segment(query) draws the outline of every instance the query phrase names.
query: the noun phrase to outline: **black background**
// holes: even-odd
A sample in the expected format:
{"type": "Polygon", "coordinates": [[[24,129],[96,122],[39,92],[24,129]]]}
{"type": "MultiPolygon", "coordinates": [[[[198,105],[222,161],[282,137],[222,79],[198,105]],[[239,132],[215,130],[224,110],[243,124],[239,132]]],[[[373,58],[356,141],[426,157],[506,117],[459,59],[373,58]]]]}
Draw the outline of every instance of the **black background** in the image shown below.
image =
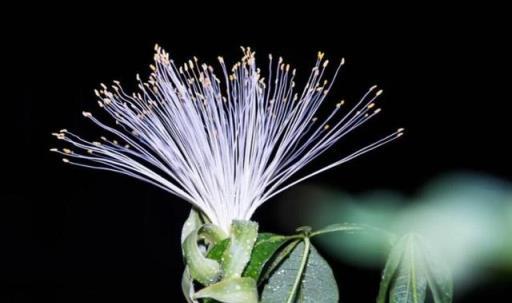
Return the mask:
{"type": "MultiPolygon", "coordinates": [[[[179,246],[179,232],[190,207],[182,201],[148,185],[122,176],[63,165],[59,158],[47,151],[57,143],[49,133],[62,128],[75,129],[80,133],[101,135],[96,128],[82,119],[81,110],[96,110],[93,90],[101,82],[120,80],[133,89],[135,73],[147,74],[155,42],[161,44],[178,63],[194,56],[211,63],[221,54],[230,63],[239,58],[241,44],[255,49],[260,62],[266,62],[267,52],[283,56],[302,73],[307,73],[320,49],[331,59],[346,58],[347,64],[329,100],[334,104],[340,97],[353,100],[373,84],[381,85],[385,92],[381,99],[384,113],[312,165],[321,165],[398,127],[406,127],[406,135],[399,141],[308,181],[312,184],[355,192],[378,188],[388,188],[412,193],[428,180],[445,172],[463,170],[481,172],[512,180],[510,136],[510,41],[509,20],[496,9],[477,7],[395,7],[386,12],[379,7],[370,7],[356,12],[334,5],[311,4],[300,7],[277,8],[273,5],[260,4],[256,7],[237,7],[237,12],[193,5],[189,9],[155,6],[131,14],[121,11],[107,11],[102,5],[89,10],[79,7],[65,8],[27,8],[12,13],[14,18],[2,21],[4,62],[2,122],[8,122],[2,129],[3,176],[0,209],[1,222],[0,297],[2,302],[123,302],[183,302],[179,282],[183,268],[179,246]]],[[[328,258],[335,270],[343,302],[373,302],[377,292],[380,272],[350,266],[328,258]]],[[[497,302],[509,284],[506,280],[494,280],[457,297],[456,302],[497,302]]],[[[276,209],[282,196],[277,196],[254,215],[262,230],[289,233],[280,222],[276,209]]]]}

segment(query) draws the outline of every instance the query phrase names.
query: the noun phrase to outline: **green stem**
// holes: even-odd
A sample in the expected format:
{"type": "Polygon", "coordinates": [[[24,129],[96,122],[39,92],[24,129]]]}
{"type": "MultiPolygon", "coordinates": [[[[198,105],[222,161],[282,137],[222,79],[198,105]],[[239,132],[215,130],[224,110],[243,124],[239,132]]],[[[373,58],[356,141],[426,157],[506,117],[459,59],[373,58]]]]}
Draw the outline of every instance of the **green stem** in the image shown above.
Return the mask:
{"type": "Polygon", "coordinates": [[[296,235],[282,236],[288,240],[303,239],[304,237],[304,235],[300,234],[294,234],[296,235]]]}
{"type": "Polygon", "coordinates": [[[354,225],[352,226],[341,226],[338,228],[336,228],[328,230],[320,230],[313,232],[310,234],[310,238],[328,233],[344,231],[351,232],[360,231],[362,232],[367,231],[371,231],[384,235],[389,243],[392,244],[396,241],[396,235],[390,232],[380,228],[369,225],[361,224],[354,225]]]}
{"type": "Polygon", "coordinates": [[[292,303],[294,299],[300,283],[304,269],[306,265],[310,249],[310,240],[308,237],[304,237],[304,244],[305,242],[304,248],[304,252],[296,279],[290,293],[290,295],[288,298],[287,303],[292,303]]]}

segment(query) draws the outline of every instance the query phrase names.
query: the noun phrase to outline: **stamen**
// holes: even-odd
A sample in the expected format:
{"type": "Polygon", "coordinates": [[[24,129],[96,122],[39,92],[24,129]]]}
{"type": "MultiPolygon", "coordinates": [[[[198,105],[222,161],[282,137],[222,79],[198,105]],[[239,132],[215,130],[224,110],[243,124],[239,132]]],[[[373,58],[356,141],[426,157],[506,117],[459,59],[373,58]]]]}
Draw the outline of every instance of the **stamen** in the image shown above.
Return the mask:
{"type": "Polygon", "coordinates": [[[206,214],[211,222],[227,230],[233,219],[248,220],[259,206],[287,188],[390,142],[403,135],[404,129],[400,129],[339,160],[294,181],[290,181],[300,170],[335,144],[381,111],[374,102],[383,92],[373,85],[350,109],[340,109],[346,103],[342,99],[331,108],[330,114],[320,120],[317,115],[346,59],[342,58],[332,77],[326,77],[329,60],[324,60],[325,53],[318,52],[316,62],[303,88],[296,89],[295,78],[296,70],[279,56],[276,62],[270,53],[267,74],[263,73],[256,64],[255,54],[249,47],[242,47],[243,57],[228,69],[222,57],[217,58],[221,67],[221,74],[216,75],[212,66],[202,63],[195,57],[181,65],[175,64],[161,47],[155,43],[154,64],[150,65],[151,72],[146,83],[136,74],[138,91],[125,93],[119,81],[112,81],[111,92],[103,82],[94,92],[99,107],[112,117],[112,127],[85,111],[81,114],[106,132],[98,141],[89,141],[63,129],[52,135],[68,144],[69,148],[49,150],[65,156],[62,162],[84,167],[112,171],[132,177],[154,185],[191,203],[206,214]]]}

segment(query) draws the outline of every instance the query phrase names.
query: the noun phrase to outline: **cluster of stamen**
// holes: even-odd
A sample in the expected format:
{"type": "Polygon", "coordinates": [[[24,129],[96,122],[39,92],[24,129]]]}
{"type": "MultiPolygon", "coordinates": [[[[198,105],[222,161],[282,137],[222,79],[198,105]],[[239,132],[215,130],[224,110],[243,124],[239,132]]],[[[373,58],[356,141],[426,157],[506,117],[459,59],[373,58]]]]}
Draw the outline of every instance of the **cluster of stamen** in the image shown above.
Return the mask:
{"type": "MultiPolygon", "coordinates": [[[[180,66],[175,65],[167,52],[156,45],[154,61],[148,81],[144,82],[137,76],[139,90],[131,94],[125,92],[117,80],[109,86],[103,84],[95,91],[98,105],[114,119],[115,127],[102,122],[89,112],[83,112],[83,116],[104,129],[113,140],[104,136],[96,141],[88,141],[65,129],[53,134],[56,138],[69,144],[67,148],[50,150],[64,156],[63,161],[75,165],[118,172],[153,184],[188,201],[200,209],[215,223],[227,229],[233,219],[249,219],[258,206],[289,187],[328,169],[341,164],[397,138],[404,132],[400,129],[377,141],[312,173],[291,182],[287,181],[302,168],[346,135],[379,113],[374,100],[383,92],[375,86],[370,88],[355,105],[342,113],[345,101],[339,101],[327,117],[320,120],[315,116],[333,84],[324,78],[329,61],[323,59],[324,54],[319,51],[316,63],[303,89],[297,92],[295,80],[296,71],[279,56],[277,63],[270,54],[266,78],[256,66],[255,53],[249,48],[242,48],[244,56],[228,70],[222,57],[218,57],[222,76],[218,78],[212,66],[200,63],[196,57],[180,66]]],[[[334,79],[344,63],[343,58],[334,72],[334,79]]]]}

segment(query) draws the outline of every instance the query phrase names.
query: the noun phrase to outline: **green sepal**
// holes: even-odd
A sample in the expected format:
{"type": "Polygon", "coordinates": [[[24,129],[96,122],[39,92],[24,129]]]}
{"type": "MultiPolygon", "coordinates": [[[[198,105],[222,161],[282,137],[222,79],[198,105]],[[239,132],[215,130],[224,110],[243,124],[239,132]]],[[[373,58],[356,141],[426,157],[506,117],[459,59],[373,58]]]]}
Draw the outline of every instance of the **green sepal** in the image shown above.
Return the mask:
{"type": "Polygon", "coordinates": [[[223,254],[221,262],[224,272],[224,278],[231,278],[240,277],[251,257],[252,250],[258,234],[258,224],[251,221],[233,220],[231,228],[231,240],[223,254]]]}
{"type": "Polygon", "coordinates": [[[226,303],[258,303],[258,294],[255,280],[251,278],[241,277],[225,279],[219,282],[204,288],[195,293],[193,297],[194,299],[209,298],[226,303]]]}
{"type": "Polygon", "coordinates": [[[203,239],[207,241],[208,241],[209,247],[211,247],[224,240],[228,238],[228,237],[223,230],[219,227],[215,225],[211,224],[205,224],[200,227],[200,229],[198,235],[201,240],[203,239]]]}
{"type": "Polygon", "coordinates": [[[201,226],[206,223],[201,217],[199,213],[195,208],[191,208],[189,215],[184,224],[182,230],[181,236],[181,240],[182,246],[189,234],[194,231],[201,226]]]}
{"type": "Polygon", "coordinates": [[[191,277],[204,285],[209,285],[217,281],[222,276],[222,271],[219,262],[204,256],[202,251],[198,243],[199,239],[204,239],[210,242],[210,246],[212,246],[226,237],[223,231],[217,226],[210,224],[204,224],[188,235],[183,244],[183,249],[186,265],[188,266],[191,277]]]}
{"type": "Polygon", "coordinates": [[[191,277],[188,267],[185,267],[185,269],[182,276],[182,282],[181,284],[183,293],[187,301],[187,303],[198,303],[198,301],[193,299],[192,297],[195,291],[194,288],[192,275],[191,277]]]}
{"type": "MultiPolygon", "coordinates": [[[[181,236],[182,252],[184,256],[185,254],[183,248],[184,243],[189,234],[193,232],[205,223],[198,212],[195,208],[191,208],[189,215],[183,226],[181,236]]],[[[195,290],[192,276],[191,275],[188,266],[186,266],[182,276],[182,282],[181,284],[183,293],[188,303],[198,303],[197,300],[192,299],[192,296],[195,292],[195,290]]]]}

